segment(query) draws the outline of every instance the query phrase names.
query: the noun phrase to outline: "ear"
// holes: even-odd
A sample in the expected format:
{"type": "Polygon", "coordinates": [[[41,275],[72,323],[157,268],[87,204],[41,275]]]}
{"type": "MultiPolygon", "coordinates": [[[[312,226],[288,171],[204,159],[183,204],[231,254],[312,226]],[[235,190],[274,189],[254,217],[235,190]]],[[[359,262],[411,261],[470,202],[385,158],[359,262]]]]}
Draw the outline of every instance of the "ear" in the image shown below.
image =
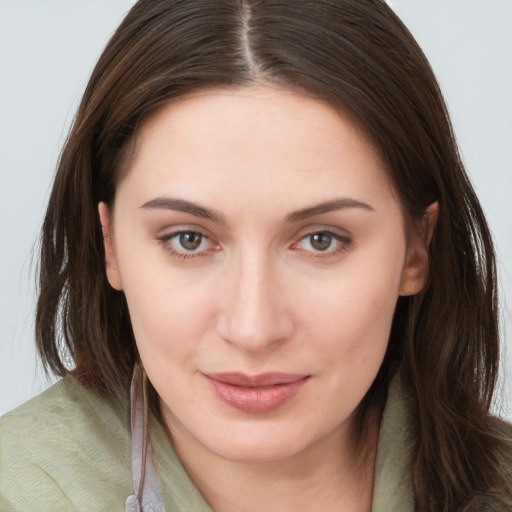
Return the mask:
{"type": "Polygon", "coordinates": [[[400,295],[405,296],[417,294],[423,289],[427,281],[429,268],[429,258],[428,247],[432,238],[439,214],[439,205],[437,201],[427,207],[422,219],[419,231],[415,233],[410,241],[407,251],[406,260],[402,274],[402,279],[400,289],[400,295]]]}
{"type": "Polygon", "coordinates": [[[110,212],[108,206],[103,202],[98,203],[98,210],[102,229],[105,253],[105,263],[107,279],[112,287],[117,290],[122,290],[122,286],[121,277],[119,272],[114,244],[112,236],[112,232],[110,222],[110,212]]]}

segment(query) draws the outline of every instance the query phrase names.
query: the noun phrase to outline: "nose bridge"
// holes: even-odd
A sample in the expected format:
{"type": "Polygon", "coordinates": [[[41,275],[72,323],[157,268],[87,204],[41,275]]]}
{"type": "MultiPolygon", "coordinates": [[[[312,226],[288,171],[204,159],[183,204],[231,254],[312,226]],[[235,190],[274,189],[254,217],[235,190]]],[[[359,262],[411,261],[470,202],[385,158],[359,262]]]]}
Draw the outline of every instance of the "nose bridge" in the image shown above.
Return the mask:
{"type": "Polygon", "coordinates": [[[279,278],[279,267],[268,251],[257,250],[253,247],[239,252],[228,271],[226,277],[223,308],[219,320],[219,332],[225,340],[247,351],[258,351],[285,339],[290,335],[291,321],[288,314],[283,292],[279,278]]]}

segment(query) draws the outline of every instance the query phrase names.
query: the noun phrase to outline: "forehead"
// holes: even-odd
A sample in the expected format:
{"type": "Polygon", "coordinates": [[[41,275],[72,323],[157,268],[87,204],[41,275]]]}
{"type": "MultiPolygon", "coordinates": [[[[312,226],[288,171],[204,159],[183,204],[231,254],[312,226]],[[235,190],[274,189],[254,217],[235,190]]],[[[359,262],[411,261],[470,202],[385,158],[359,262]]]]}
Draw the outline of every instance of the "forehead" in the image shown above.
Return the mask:
{"type": "Polygon", "coordinates": [[[236,89],[216,89],[197,92],[163,106],[142,124],[137,134],[126,174],[119,186],[120,191],[129,185],[140,195],[153,196],[165,194],[180,195],[196,200],[207,200],[230,192],[229,202],[258,200],[279,197],[296,198],[297,202],[325,200],[329,193],[336,197],[343,193],[356,194],[389,194],[391,190],[384,167],[376,151],[354,124],[327,103],[291,91],[264,86],[236,89]]]}

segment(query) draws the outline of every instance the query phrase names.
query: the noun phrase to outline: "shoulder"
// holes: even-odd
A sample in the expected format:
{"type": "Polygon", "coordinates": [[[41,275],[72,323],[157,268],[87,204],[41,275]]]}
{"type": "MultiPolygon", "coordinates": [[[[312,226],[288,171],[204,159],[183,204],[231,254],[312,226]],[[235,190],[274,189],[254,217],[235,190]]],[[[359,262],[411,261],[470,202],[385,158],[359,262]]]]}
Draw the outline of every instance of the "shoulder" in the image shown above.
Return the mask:
{"type": "Polygon", "coordinates": [[[385,512],[393,510],[408,511],[414,510],[414,492],[410,469],[413,449],[416,439],[416,430],[414,426],[414,420],[416,404],[412,394],[402,381],[400,375],[396,375],[390,384],[386,404],[382,415],[377,450],[377,456],[375,468],[374,499],[372,511],[385,512]]]}
{"type": "Polygon", "coordinates": [[[107,400],[86,389],[71,377],[66,377],[37,397],[2,417],[0,421],[0,509],[8,511],[59,510],[120,510],[124,508],[124,501],[130,493],[131,486],[128,405],[107,400]]]}

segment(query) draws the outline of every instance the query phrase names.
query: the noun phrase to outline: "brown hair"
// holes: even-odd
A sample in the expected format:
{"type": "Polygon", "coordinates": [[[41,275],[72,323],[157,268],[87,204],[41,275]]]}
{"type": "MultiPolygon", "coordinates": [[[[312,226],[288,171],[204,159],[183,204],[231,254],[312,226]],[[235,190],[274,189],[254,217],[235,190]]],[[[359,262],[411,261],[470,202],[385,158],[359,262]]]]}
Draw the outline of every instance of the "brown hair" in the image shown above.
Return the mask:
{"type": "Polygon", "coordinates": [[[131,10],[106,47],[92,75],[61,157],[42,231],[39,297],[36,322],[37,347],[48,370],[62,377],[72,371],[83,384],[104,394],[123,393],[128,387],[137,353],[124,294],[111,289],[105,276],[103,242],[97,211],[98,201],[113,202],[124,151],[143,119],[162,105],[193,90],[208,87],[237,87],[256,82],[277,84],[321,98],[348,115],[364,131],[383,157],[410,227],[420,220],[429,204],[439,201],[439,219],[430,247],[430,280],[421,294],[398,300],[387,354],[375,382],[358,410],[362,424],[367,411],[384,396],[391,378],[399,368],[416,398],[418,440],[414,450],[412,472],[417,511],[512,510],[511,449],[500,423],[489,414],[498,368],[498,346],[496,272],[492,241],[483,213],[463,168],[443,99],[427,60],[407,29],[383,0],[140,0],[131,10]],[[65,361],[68,353],[75,369],[65,361]]]}

